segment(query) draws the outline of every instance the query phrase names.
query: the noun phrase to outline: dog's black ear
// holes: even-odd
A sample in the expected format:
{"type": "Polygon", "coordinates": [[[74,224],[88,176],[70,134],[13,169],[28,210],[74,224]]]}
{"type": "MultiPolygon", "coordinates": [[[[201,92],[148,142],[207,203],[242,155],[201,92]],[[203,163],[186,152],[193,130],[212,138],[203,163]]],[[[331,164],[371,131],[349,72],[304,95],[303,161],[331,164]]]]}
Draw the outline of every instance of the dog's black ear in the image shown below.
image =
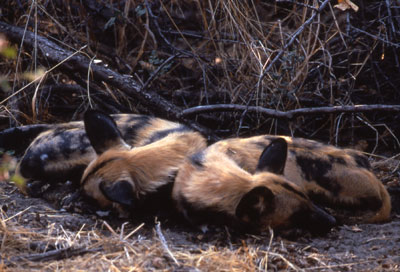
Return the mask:
{"type": "Polygon", "coordinates": [[[116,123],[112,117],[107,114],[101,112],[96,110],[87,110],[84,116],[84,124],[86,133],[92,146],[98,155],[102,154],[102,153],[111,148],[118,147],[126,147],[128,146],[123,139],[121,133],[118,128],[116,123]]]}
{"type": "Polygon", "coordinates": [[[259,186],[254,188],[244,195],[237,206],[235,214],[237,218],[244,222],[257,225],[257,221],[258,223],[263,215],[273,212],[275,208],[274,199],[274,195],[272,191],[268,188],[264,186],[259,186]]]}
{"type": "Polygon", "coordinates": [[[272,140],[270,144],[265,148],[260,157],[256,170],[258,172],[262,172],[266,171],[281,175],[283,174],[286,162],[287,156],[288,146],[286,140],[282,138],[279,138],[272,140]]]}
{"type": "Polygon", "coordinates": [[[135,196],[133,190],[133,188],[129,181],[123,180],[121,180],[108,185],[106,182],[102,181],[99,185],[101,191],[108,200],[130,207],[134,205],[135,196]]]}

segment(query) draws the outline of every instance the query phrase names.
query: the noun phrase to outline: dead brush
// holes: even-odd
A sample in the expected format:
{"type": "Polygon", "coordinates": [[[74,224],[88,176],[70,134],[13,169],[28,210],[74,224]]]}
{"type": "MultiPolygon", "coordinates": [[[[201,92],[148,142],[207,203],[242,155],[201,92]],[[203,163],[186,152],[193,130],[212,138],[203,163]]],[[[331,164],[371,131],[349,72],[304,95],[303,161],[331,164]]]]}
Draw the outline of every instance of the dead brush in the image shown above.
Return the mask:
{"type": "MultiPolygon", "coordinates": [[[[107,1],[91,5],[87,3],[34,1],[26,4],[8,3],[4,9],[9,18],[23,18],[17,23],[39,35],[50,37],[66,48],[85,48],[90,64],[84,75],[53,68],[46,60],[35,45],[31,48],[22,47],[15,63],[8,61],[0,63],[0,73],[8,75],[11,91],[0,94],[2,103],[0,113],[3,126],[7,123],[53,121],[76,119],[87,106],[97,106],[111,112],[145,112],[149,108],[119,86],[95,79],[91,66],[100,63],[107,64],[120,73],[131,75],[142,87],[142,92],[153,91],[167,98],[174,105],[182,109],[200,105],[229,104],[244,106],[257,106],[283,111],[324,106],[351,106],[356,104],[391,103],[399,98],[395,91],[399,84],[391,65],[395,67],[399,60],[396,41],[397,21],[395,5],[389,1],[375,1],[360,5],[358,13],[336,9],[329,1],[229,1],[107,1]],[[30,86],[20,74],[26,71],[37,76],[42,66],[45,76],[30,86]]],[[[244,133],[275,132],[321,138],[340,143],[339,138],[357,144],[356,131],[365,130],[365,121],[373,127],[383,122],[370,114],[336,114],[294,118],[288,122],[245,110],[218,115],[201,113],[199,121],[224,133],[238,135],[244,133]]],[[[375,131],[368,128],[370,141],[375,141],[375,131]]],[[[379,133],[393,140],[386,130],[378,128],[379,133]]]]}
{"type": "MultiPolygon", "coordinates": [[[[294,7],[290,10],[280,9],[276,3],[258,3],[251,1],[233,1],[214,2],[209,1],[208,5],[198,3],[202,15],[204,34],[209,39],[201,44],[201,48],[191,45],[192,53],[199,55],[203,54],[211,56],[211,63],[221,70],[223,77],[216,83],[216,89],[222,91],[229,91],[231,98],[231,103],[247,103],[249,98],[253,98],[252,104],[263,106],[278,106],[287,109],[296,107],[296,99],[288,100],[288,93],[296,91],[300,94],[310,66],[310,60],[317,54],[323,43],[320,36],[321,21],[319,15],[314,23],[305,29],[294,44],[283,54],[281,60],[273,66],[261,83],[263,87],[255,89],[258,79],[262,77],[264,70],[269,64],[278,52],[287,42],[296,29],[304,24],[305,20],[315,11],[305,6],[294,7]],[[225,44],[224,40],[233,41],[225,44]],[[254,96],[252,92],[258,92],[254,96]]],[[[335,36],[339,32],[335,30],[329,34],[335,36]]],[[[184,35],[181,28],[176,30],[184,35]]],[[[173,23],[174,26],[179,27],[177,23],[173,23]]]]}

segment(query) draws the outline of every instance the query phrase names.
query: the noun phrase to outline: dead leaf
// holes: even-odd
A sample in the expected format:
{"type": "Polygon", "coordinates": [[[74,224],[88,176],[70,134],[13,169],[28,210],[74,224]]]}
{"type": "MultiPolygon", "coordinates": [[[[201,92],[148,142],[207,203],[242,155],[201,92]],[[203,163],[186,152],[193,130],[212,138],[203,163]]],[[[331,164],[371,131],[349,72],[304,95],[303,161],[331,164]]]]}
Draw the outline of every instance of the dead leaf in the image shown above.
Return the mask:
{"type": "Polygon", "coordinates": [[[349,9],[353,9],[356,13],[358,11],[359,7],[355,4],[349,0],[338,0],[338,4],[334,6],[334,7],[339,9],[343,11],[345,11],[349,9]]]}

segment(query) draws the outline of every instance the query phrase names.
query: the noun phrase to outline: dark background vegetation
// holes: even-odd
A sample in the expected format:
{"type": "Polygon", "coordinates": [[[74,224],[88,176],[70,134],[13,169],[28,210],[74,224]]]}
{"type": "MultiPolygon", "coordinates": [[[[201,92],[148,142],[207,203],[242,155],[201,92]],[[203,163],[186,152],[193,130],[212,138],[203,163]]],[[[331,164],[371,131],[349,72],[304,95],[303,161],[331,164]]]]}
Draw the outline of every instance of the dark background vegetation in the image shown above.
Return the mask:
{"type": "MultiPolygon", "coordinates": [[[[226,104],[257,106],[280,111],[327,106],[350,106],[360,104],[400,105],[400,7],[397,1],[353,1],[360,9],[356,12],[351,9],[344,11],[334,7],[337,1],[331,1],[318,14],[317,9],[325,1],[134,1],[93,0],[79,1],[43,0],[36,3],[29,1],[2,1],[0,8],[1,23],[25,28],[72,53],[86,45],[80,54],[91,65],[105,66],[122,76],[129,75],[137,84],[137,92],[158,94],[178,111],[201,105],[226,104]],[[301,31],[291,45],[287,46],[297,29],[301,31]],[[310,25],[305,22],[314,15],[310,25]]],[[[47,52],[36,42],[22,44],[20,39],[5,35],[10,46],[18,50],[15,58],[1,58],[0,67],[2,86],[0,109],[0,129],[23,124],[61,122],[80,119],[84,111],[91,106],[113,113],[122,112],[138,112],[198,125],[220,137],[273,133],[312,138],[344,146],[353,146],[369,152],[380,150],[399,150],[400,116],[398,111],[386,111],[301,115],[291,119],[273,118],[254,111],[240,111],[212,112],[182,116],[170,114],[160,106],[152,106],[116,85],[99,79],[90,70],[74,69],[74,64],[63,63],[40,80],[20,91],[28,83],[56,65],[49,55],[58,53],[47,52]]]]}

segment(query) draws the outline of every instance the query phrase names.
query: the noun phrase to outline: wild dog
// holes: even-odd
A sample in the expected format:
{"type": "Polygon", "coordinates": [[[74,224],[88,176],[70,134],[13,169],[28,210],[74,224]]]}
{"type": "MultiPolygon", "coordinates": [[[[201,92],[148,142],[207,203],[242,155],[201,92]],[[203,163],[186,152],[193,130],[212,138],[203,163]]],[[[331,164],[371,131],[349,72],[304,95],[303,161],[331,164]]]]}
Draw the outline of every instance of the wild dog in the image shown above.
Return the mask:
{"type": "MultiPolygon", "coordinates": [[[[26,137],[34,138],[27,148],[18,165],[17,171],[21,176],[27,180],[37,180],[44,181],[49,183],[70,180],[79,184],[84,170],[92,160],[96,158],[96,153],[89,140],[86,134],[83,121],[52,125],[36,125],[6,130],[0,134],[4,148],[15,148],[19,146],[17,142],[26,137]]],[[[118,114],[112,116],[116,123],[123,139],[130,146],[142,146],[156,141],[166,136],[171,132],[177,132],[192,131],[191,129],[181,124],[149,116],[133,114],[118,114]]],[[[87,116],[91,118],[101,113],[92,110],[87,116]]],[[[105,143],[97,143],[93,136],[93,145],[98,145],[106,147],[105,143]]]]}
{"type": "MultiPolygon", "coordinates": [[[[190,156],[206,148],[206,141],[199,133],[171,124],[169,129],[155,130],[151,133],[142,133],[142,146],[132,147],[123,139],[122,134],[114,121],[110,116],[96,112],[94,113],[89,112],[84,119],[86,133],[96,153],[96,157],[85,170],[81,180],[81,187],[85,195],[96,202],[102,208],[114,208],[124,216],[126,212],[137,211],[144,212],[148,210],[161,209],[170,202],[173,182],[179,167],[186,157],[190,156]]],[[[157,122],[165,126],[162,120],[157,120],[157,122]]]]}
{"type": "Polygon", "coordinates": [[[343,149],[310,140],[281,136],[262,135],[248,138],[236,138],[224,140],[216,143],[208,148],[213,151],[224,153],[245,170],[253,173],[257,172],[258,158],[266,147],[275,139],[285,139],[288,144],[287,162],[284,171],[284,176],[290,181],[302,188],[314,203],[329,208],[341,223],[373,223],[386,221],[390,218],[391,204],[390,197],[384,186],[375,176],[367,159],[361,152],[351,149],[343,149]]]}
{"type": "Polygon", "coordinates": [[[265,231],[269,227],[280,230],[297,227],[309,230],[314,233],[325,233],[336,224],[335,219],[330,215],[312,203],[301,187],[289,181],[282,175],[286,160],[287,144],[284,139],[278,138],[270,143],[258,157],[255,169],[252,173],[244,169],[225,153],[212,146],[201,152],[187,159],[180,169],[174,183],[173,196],[178,209],[188,221],[195,225],[207,223],[227,224],[246,231],[265,231]]]}

